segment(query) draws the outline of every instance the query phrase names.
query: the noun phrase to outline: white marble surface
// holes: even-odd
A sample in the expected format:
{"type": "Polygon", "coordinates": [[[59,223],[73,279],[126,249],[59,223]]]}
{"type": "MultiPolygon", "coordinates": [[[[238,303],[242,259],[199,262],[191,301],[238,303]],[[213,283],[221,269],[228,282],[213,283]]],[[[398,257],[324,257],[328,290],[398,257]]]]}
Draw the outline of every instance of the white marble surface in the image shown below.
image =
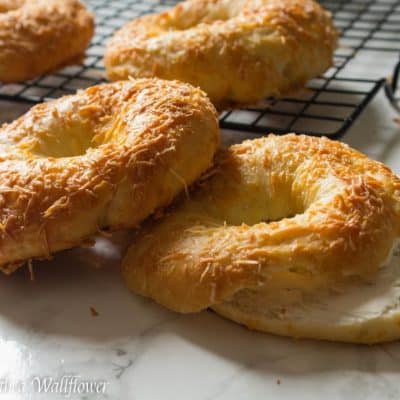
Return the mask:
{"type": "MultiPolygon", "coordinates": [[[[396,343],[368,347],[288,339],[252,332],[225,320],[210,312],[203,312],[197,315],[183,316],[172,313],[149,301],[129,293],[120,278],[117,269],[121,251],[129,241],[129,234],[123,233],[114,236],[112,241],[101,237],[94,249],[77,249],[58,254],[53,261],[34,264],[35,281],[31,282],[26,268],[9,277],[0,276],[0,399],[46,399],[69,398],[90,399],[237,400],[279,399],[314,400],[326,399],[379,400],[400,399],[400,344],[396,343]],[[51,381],[64,383],[64,394],[38,393],[39,383],[43,385],[51,381]],[[85,380],[95,385],[80,394],[69,393],[65,386],[68,381],[81,387],[85,380]],[[99,316],[93,316],[89,307],[94,307],[99,316]],[[95,389],[101,393],[89,393],[95,389]]],[[[400,174],[400,126],[393,121],[394,116],[381,93],[371,104],[344,139],[349,144],[387,163],[400,174]]],[[[0,118],[6,119],[21,112],[16,106],[2,103],[0,107],[0,118]]],[[[224,142],[240,141],[245,135],[231,135],[224,131],[224,142]]],[[[382,63],[382,71],[391,64],[378,59],[373,60],[382,63]]]]}

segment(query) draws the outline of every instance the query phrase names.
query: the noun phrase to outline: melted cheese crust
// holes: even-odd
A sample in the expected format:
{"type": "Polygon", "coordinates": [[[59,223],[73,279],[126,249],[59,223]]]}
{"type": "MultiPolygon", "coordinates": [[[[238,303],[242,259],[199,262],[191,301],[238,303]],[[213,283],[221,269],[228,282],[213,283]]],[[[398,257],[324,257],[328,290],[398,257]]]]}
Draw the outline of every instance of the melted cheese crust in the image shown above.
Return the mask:
{"type": "Polygon", "coordinates": [[[5,270],[12,270],[27,259],[49,257],[53,252],[78,245],[89,236],[103,229],[112,230],[137,226],[142,220],[159,208],[167,204],[210,166],[219,141],[218,121],[216,111],[204,93],[184,83],[151,79],[143,79],[95,86],[71,96],[66,96],[54,101],[37,105],[17,120],[0,128],[0,266],[5,270]]]}
{"type": "Polygon", "coordinates": [[[93,35],[94,29],[94,17],[79,0],[0,0],[0,82],[13,82],[27,80],[42,74],[50,72],[67,64],[75,62],[82,57],[93,35]]]}
{"type": "Polygon", "coordinates": [[[188,0],[161,14],[144,16],[130,22],[117,32],[108,45],[105,54],[105,66],[110,80],[125,79],[129,76],[136,77],[156,77],[181,80],[202,88],[216,105],[222,107],[228,103],[251,103],[268,96],[278,96],[300,88],[311,78],[321,74],[330,67],[337,40],[337,33],[332,23],[330,14],[312,0],[188,0]]]}

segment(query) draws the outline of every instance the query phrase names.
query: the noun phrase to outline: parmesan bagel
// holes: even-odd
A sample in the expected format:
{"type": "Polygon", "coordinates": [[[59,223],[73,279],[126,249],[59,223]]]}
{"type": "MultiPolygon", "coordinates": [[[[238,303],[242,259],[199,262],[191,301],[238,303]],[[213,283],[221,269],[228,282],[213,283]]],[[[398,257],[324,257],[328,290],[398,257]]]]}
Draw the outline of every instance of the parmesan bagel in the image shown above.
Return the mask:
{"type": "Polygon", "coordinates": [[[112,38],[106,49],[105,62],[108,78],[112,80],[125,79],[129,76],[136,77],[156,77],[181,80],[202,88],[219,108],[230,103],[251,103],[267,96],[279,96],[304,85],[307,80],[320,74],[330,67],[337,39],[337,33],[333,26],[330,14],[312,0],[188,0],[161,14],[143,16],[128,23],[112,38]]]}
{"type": "MultiPolygon", "coordinates": [[[[197,312],[211,306],[216,312],[254,329],[288,336],[369,343],[400,338],[400,308],[397,297],[380,303],[376,314],[366,311],[356,318],[340,318],[352,315],[354,304],[348,305],[347,314],[331,314],[330,296],[346,290],[357,294],[365,286],[389,280],[381,275],[382,267],[400,233],[400,181],[388,168],[341,143],[322,138],[291,135],[270,137],[244,142],[219,153],[216,165],[199,184],[190,199],[176,206],[161,222],[151,223],[143,229],[123,260],[122,273],[129,287],[135,292],[148,297],[173,310],[184,313],[197,312]]],[[[385,293],[363,290],[375,297],[385,293]]],[[[396,286],[400,280],[400,271],[392,269],[397,276],[396,286]]],[[[389,285],[379,284],[380,290],[389,285]]]]}
{"type": "Polygon", "coordinates": [[[5,271],[11,271],[28,259],[49,257],[53,252],[78,245],[91,235],[105,228],[111,230],[136,226],[156,209],[169,203],[175,196],[210,166],[219,141],[218,119],[214,108],[203,92],[180,82],[145,79],[95,86],[71,96],[66,96],[54,101],[37,105],[19,119],[0,128],[0,266],[5,271]]]}
{"type": "Polygon", "coordinates": [[[94,21],[92,15],[79,0],[0,0],[0,82],[15,82],[30,79],[42,74],[50,72],[69,63],[76,61],[82,56],[92,37],[94,30],[94,21]]]}

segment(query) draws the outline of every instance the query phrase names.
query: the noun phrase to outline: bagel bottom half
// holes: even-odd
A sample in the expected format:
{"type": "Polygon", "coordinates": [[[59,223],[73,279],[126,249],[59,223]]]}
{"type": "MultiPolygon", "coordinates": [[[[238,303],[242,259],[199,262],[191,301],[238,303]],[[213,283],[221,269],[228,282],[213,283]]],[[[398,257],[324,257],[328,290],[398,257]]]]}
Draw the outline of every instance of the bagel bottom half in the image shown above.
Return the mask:
{"type": "Polygon", "coordinates": [[[387,262],[380,269],[373,280],[365,280],[355,279],[336,283],[334,287],[305,294],[294,288],[287,287],[265,293],[249,290],[240,291],[229,299],[213,306],[214,310],[222,316],[247,326],[248,328],[298,338],[309,338],[336,341],[371,344],[396,340],[400,338],[400,264],[399,249],[394,246],[393,251],[387,262]],[[297,302],[290,301],[285,295],[299,297],[297,302]]]}
{"type": "Polygon", "coordinates": [[[400,235],[400,181],[388,168],[341,143],[319,138],[291,135],[269,137],[245,142],[220,152],[215,165],[198,183],[190,198],[179,203],[160,221],[148,222],[128,251],[122,263],[122,274],[129,288],[173,310],[184,313],[198,312],[209,307],[224,316],[254,329],[287,336],[360,343],[372,343],[400,339],[400,273],[397,255],[388,265],[388,260],[400,235]]]}

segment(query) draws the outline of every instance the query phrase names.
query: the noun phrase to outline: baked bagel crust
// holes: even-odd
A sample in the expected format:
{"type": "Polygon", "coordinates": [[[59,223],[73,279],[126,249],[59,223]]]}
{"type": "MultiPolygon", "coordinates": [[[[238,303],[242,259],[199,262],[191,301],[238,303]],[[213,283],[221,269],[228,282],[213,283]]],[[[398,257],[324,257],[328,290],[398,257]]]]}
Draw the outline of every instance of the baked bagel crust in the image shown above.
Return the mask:
{"type": "MultiPolygon", "coordinates": [[[[281,334],[342,340],[362,340],[354,333],[336,338],[328,328],[319,336],[310,329],[296,330],[296,321],[281,315],[277,317],[275,305],[283,309],[303,304],[306,298],[325,292],[354,281],[361,282],[373,279],[388,256],[395,240],[400,234],[400,181],[388,168],[341,143],[328,139],[293,135],[280,136],[270,135],[266,138],[248,141],[220,152],[215,166],[192,194],[190,199],[179,204],[160,222],[148,224],[128,251],[122,266],[122,273],[129,287],[137,293],[154,299],[168,308],[183,313],[196,312],[209,307],[237,321],[258,329],[281,334]],[[273,315],[280,325],[265,322],[260,315],[273,315]]],[[[400,323],[397,324],[396,336],[400,338],[400,323]]],[[[383,333],[379,340],[387,338],[383,333]]]]}
{"type": "Polygon", "coordinates": [[[79,0],[0,0],[0,82],[13,82],[27,80],[42,74],[50,72],[69,63],[75,62],[82,56],[92,37],[94,30],[94,20],[92,15],[79,0]]]}
{"type": "Polygon", "coordinates": [[[1,128],[0,143],[0,265],[4,271],[11,271],[21,262],[33,258],[49,257],[53,252],[78,245],[89,236],[105,228],[112,230],[137,226],[146,217],[172,200],[174,196],[194,180],[211,165],[219,140],[218,120],[215,109],[203,92],[180,82],[145,79],[95,86],[70,96],[35,106],[19,119],[1,128]]]}
{"type": "Polygon", "coordinates": [[[279,96],[304,85],[307,80],[322,73],[330,66],[337,39],[337,33],[332,23],[330,14],[312,0],[188,0],[161,14],[143,16],[128,23],[113,37],[106,48],[105,63],[108,77],[112,80],[125,79],[129,76],[136,77],[159,77],[165,79],[177,79],[201,87],[218,107],[228,103],[245,103],[254,102],[266,96],[279,96]]]}

